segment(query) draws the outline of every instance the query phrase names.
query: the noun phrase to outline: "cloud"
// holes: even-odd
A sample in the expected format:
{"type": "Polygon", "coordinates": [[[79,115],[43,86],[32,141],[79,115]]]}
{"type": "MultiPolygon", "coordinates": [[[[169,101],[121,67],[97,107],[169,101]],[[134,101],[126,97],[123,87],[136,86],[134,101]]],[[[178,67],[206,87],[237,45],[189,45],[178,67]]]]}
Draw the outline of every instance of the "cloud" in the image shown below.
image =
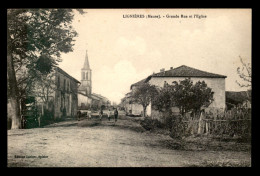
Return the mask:
{"type": "Polygon", "coordinates": [[[119,37],[118,40],[117,39],[114,49],[115,47],[115,51],[113,51],[119,55],[119,56],[123,56],[128,55],[126,56],[131,57],[137,55],[141,55],[145,53],[146,49],[146,43],[144,39],[140,37],[136,36],[138,37],[132,38],[134,39],[129,39],[125,37],[119,37]]]}
{"type": "Polygon", "coordinates": [[[151,70],[149,69],[145,69],[140,72],[138,72],[130,61],[126,60],[121,60],[117,63],[116,63],[112,69],[106,66],[102,66],[97,72],[92,74],[94,76],[92,77],[93,83],[93,92],[98,93],[104,95],[109,99],[118,103],[120,102],[121,98],[123,98],[126,93],[130,91],[130,85],[146,77],[150,74],[151,74],[151,70]]]}

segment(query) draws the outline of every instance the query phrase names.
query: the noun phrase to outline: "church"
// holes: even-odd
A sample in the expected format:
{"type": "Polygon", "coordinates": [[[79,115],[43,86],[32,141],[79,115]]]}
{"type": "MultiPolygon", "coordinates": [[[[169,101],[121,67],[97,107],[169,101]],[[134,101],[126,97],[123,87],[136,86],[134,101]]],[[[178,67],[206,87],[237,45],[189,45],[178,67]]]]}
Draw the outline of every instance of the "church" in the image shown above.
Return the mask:
{"type": "Polygon", "coordinates": [[[78,109],[83,110],[92,109],[96,110],[101,108],[101,106],[110,106],[111,102],[105,97],[99,94],[93,93],[92,92],[92,71],[90,67],[87,51],[86,50],[86,54],[84,64],[82,69],[81,70],[81,83],[78,89],[78,109]]]}

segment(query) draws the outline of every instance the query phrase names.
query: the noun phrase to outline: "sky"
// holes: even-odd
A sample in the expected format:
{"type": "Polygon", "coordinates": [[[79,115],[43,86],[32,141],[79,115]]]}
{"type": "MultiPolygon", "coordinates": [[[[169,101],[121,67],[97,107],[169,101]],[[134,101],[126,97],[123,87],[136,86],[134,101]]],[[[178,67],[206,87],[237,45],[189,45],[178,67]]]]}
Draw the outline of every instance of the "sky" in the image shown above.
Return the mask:
{"type": "Polygon", "coordinates": [[[87,49],[90,66],[92,70],[92,92],[100,94],[106,97],[113,102],[120,103],[121,98],[130,91],[130,85],[154,73],[158,73],[162,67],[169,71],[170,67],[174,68],[184,65],[209,72],[228,76],[226,77],[226,91],[241,91],[246,89],[238,86],[235,80],[240,80],[236,70],[241,64],[239,56],[241,56],[246,63],[251,63],[251,9],[85,9],[86,14],[81,15],[76,11],[72,25],[79,35],[75,39],[74,51],[66,54],[61,55],[62,62],[58,66],[78,80],[81,81],[81,69],[83,66],[87,49]],[[123,18],[131,14],[144,15],[145,18],[123,18]],[[162,18],[146,18],[147,15],[159,16],[162,18]],[[167,18],[167,16],[175,16],[175,18],[167,18]],[[182,15],[188,17],[183,19],[182,15]],[[201,15],[201,19],[196,17],[201,15]]]}

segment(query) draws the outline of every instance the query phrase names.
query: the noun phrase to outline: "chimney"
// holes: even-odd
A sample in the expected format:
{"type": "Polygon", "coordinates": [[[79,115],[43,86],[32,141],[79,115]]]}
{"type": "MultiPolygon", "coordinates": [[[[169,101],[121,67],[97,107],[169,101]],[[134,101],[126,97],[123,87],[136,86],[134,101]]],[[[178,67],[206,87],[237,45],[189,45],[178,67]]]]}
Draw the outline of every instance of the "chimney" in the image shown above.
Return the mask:
{"type": "Polygon", "coordinates": [[[166,70],[163,68],[159,70],[161,71],[159,72],[164,72],[166,70]]]}
{"type": "Polygon", "coordinates": [[[174,67],[170,67],[170,70],[174,69],[172,68],[174,67]]]}

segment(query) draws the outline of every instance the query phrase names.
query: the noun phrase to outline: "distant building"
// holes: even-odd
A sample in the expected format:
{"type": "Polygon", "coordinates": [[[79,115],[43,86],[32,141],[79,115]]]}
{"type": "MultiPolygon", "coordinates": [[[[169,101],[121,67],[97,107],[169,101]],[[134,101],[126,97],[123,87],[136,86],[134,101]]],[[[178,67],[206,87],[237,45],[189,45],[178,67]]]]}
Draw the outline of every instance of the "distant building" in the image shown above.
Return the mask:
{"type": "Polygon", "coordinates": [[[92,71],[90,67],[87,51],[86,50],[86,54],[84,64],[82,69],[81,70],[81,85],[79,86],[78,93],[78,97],[79,97],[78,101],[78,105],[79,109],[88,109],[92,108],[97,109],[101,107],[102,105],[106,106],[110,105],[110,101],[105,97],[98,94],[92,92],[92,71]]]}
{"type": "Polygon", "coordinates": [[[92,96],[91,95],[93,101],[92,102],[92,106],[98,108],[102,106],[102,105],[107,107],[111,106],[111,102],[105,97],[99,94],[97,94],[93,93],[92,96]]]}
{"type": "MultiPolygon", "coordinates": [[[[225,109],[225,80],[226,76],[207,72],[203,71],[183,65],[182,66],[175,68],[171,67],[170,70],[165,71],[165,69],[161,69],[159,73],[155,73],[140,81],[136,83],[132,84],[130,88],[132,92],[140,85],[143,83],[149,83],[158,87],[163,87],[165,83],[172,84],[173,80],[179,82],[180,80],[184,80],[185,78],[189,78],[195,83],[199,81],[205,81],[205,82],[209,88],[210,87],[214,93],[214,100],[210,106],[208,107],[210,108],[225,109]]],[[[131,110],[132,115],[141,115],[143,110],[143,107],[139,104],[138,104],[131,102],[131,93],[127,94],[129,104],[125,105],[129,114],[131,110]]],[[[153,111],[150,104],[147,108],[147,114],[148,116],[152,116],[153,111]]],[[[173,108],[173,111],[178,111],[178,108],[173,108]]]]}
{"type": "MultiPolygon", "coordinates": [[[[125,95],[125,99],[123,104],[127,115],[134,115],[141,116],[143,113],[143,106],[139,104],[133,102],[132,98],[131,97],[133,92],[131,92],[133,91],[129,92],[125,95]]],[[[151,106],[146,107],[148,108],[147,111],[150,112],[150,108],[151,106]]]]}
{"type": "Polygon", "coordinates": [[[228,109],[230,109],[234,107],[239,107],[237,106],[243,107],[249,109],[251,109],[251,90],[247,90],[249,91],[226,91],[226,104],[228,109]]]}

